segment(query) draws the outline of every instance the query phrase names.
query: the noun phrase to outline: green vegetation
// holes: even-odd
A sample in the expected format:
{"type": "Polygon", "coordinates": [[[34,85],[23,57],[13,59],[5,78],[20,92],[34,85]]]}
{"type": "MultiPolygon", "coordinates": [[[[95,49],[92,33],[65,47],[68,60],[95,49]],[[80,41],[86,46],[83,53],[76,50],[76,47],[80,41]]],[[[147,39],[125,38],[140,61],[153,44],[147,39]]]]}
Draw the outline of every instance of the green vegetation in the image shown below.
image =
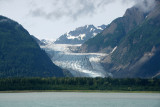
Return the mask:
{"type": "Polygon", "coordinates": [[[137,58],[137,59],[143,56],[145,52],[151,52],[151,51],[153,47],[158,48],[160,44],[160,25],[158,24],[157,24],[159,20],[153,19],[155,20],[147,20],[143,23],[131,31],[129,33],[121,42],[121,43],[117,49],[113,54],[112,56],[113,60],[117,62],[122,64],[126,64],[132,61],[137,58]],[[127,48],[127,49],[126,53],[123,53],[123,51],[126,46],[127,48]]]}
{"type": "Polygon", "coordinates": [[[126,73],[129,77],[136,77],[147,78],[157,76],[159,76],[160,66],[160,61],[159,63],[160,55],[160,22],[159,18],[160,16],[159,14],[155,17],[150,19],[143,20],[145,21],[139,25],[134,29],[133,29],[123,38],[118,46],[118,48],[113,52],[112,57],[112,63],[114,63],[114,66],[124,66],[129,65],[124,69],[122,68],[124,72],[122,72],[121,75],[123,73],[123,77],[126,73]],[[129,73],[127,74],[127,72],[131,72],[129,73]]]}
{"type": "Polygon", "coordinates": [[[86,53],[87,52],[106,52],[106,53],[113,51],[109,48],[113,48],[112,49],[116,46],[117,46],[116,50],[108,57],[108,55],[103,62],[104,67],[107,72],[111,72],[115,78],[131,77],[146,78],[159,77],[160,75],[160,60],[159,62],[160,56],[160,6],[158,1],[154,9],[147,13],[144,13],[137,8],[133,7],[127,10],[124,16],[115,20],[101,33],[87,41],[83,44],[81,48],[84,49],[82,50],[87,49],[86,53]],[[107,58],[111,58],[108,61],[107,58]]]}
{"type": "MultiPolygon", "coordinates": [[[[91,48],[92,50],[90,50],[90,47],[93,47],[94,45],[94,49],[96,52],[101,50],[101,49],[105,48],[109,46],[113,48],[118,45],[120,41],[124,36],[126,34],[125,31],[125,30],[121,21],[118,20],[121,18],[117,18],[113,23],[116,23],[116,27],[115,32],[111,33],[107,33],[107,35],[103,35],[102,33],[97,34],[95,37],[90,39],[83,44],[85,44],[89,47],[88,49],[89,51],[93,51],[94,50],[91,48]]],[[[111,25],[110,23],[109,28],[111,25]]]]}
{"type": "Polygon", "coordinates": [[[41,50],[37,43],[36,42],[26,30],[19,24],[5,17],[1,16],[0,17],[0,77],[55,77],[53,76],[59,77],[63,77],[64,75],[61,69],[52,63],[52,62],[45,52],[46,51],[41,50]]]}
{"type": "Polygon", "coordinates": [[[109,25],[108,26],[103,32],[97,35],[93,38],[90,39],[83,44],[82,47],[82,49],[84,45],[86,50],[86,45],[87,47],[87,51],[90,52],[94,52],[92,51],[96,52],[101,51],[104,49],[109,47],[114,48],[114,47],[119,45],[124,37],[128,34],[129,31],[133,29],[138,25],[143,22],[144,18],[145,18],[144,13],[138,10],[137,8],[133,7],[129,9],[127,9],[127,10],[123,17],[120,17],[112,21],[113,22],[109,25]],[[140,17],[136,17],[137,14],[140,17]],[[95,48],[97,49],[94,49],[95,48]]]}
{"type": "Polygon", "coordinates": [[[0,91],[5,91],[24,90],[69,90],[67,91],[76,90],[91,90],[96,91],[94,90],[109,91],[160,91],[160,79],[138,79],[140,78],[133,79],[125,78],[127,79],[122,79],[104,78],[6,78],[4,79],[0,79],[0,91]]]}

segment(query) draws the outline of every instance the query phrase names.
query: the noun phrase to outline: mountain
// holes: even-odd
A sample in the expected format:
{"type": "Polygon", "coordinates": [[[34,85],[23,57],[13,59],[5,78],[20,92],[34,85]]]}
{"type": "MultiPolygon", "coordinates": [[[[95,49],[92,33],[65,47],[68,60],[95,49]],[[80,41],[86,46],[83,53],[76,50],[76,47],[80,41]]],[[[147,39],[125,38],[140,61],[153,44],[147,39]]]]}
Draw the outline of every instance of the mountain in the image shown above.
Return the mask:
{"type": "Polygon", "coordinates": [[[46,43],[42,41],[35,37],[36,36],[31,35],[31,36],[40,46],[45,45],[46,45],[46,43]]]}
{"type": "Polygon", "coordinates": [[[38,46],[42,46],[54,43],[55,41],[56,40],[51,40],[43,39],[39,40],[39,39],[32,35],[30,36],[40,45],[38,46]]]}
{"type": "Polygon", "coordinates": [[[118,18],[113,21],[112,22],[112,23],[108,25],[106,29],[93,38],[90,39],[83,44],[81,49],[83,53],[84,52],[107,52],[107,53],[111,52],[112,49],[117,46],[122,39],[128,32],[139,24],[145,19],[146,15],[137,8],[135,7],[131,7],[133,8],[127,9],[127,10],[123,17],[118,18]]]}
{"type": "Polygon", "coordinates": [[[63,77],[64,75],[62,69],[53,64],[49,57],[48,56],[39,46],[33,38],[34,37],[30,35],[27,30],[24,29],[21,25],[14,21],[10,19],[3,16],[0,16],[0,77],[63,77]]]}
{"type": "Polygon", "coordinates": [[[89,39],[93,37],[97,34],[103,31],[106,27],[106,25],[103,25],[96,27],[93,25],[88,25],[81,27],[77,28],[74,30],[67,33],[66,33],[58,38],[54,43],[57,44],[81,44],[88,40],[89,39]]]}
{"type": "Polygon", "coordinates": [[[51,39],[50,40],[48,39],[41,39],[40,41],[46,45],[51,44],[52,44],[56,41],[51,39]]]}
{"type": "MultiPolygon", "coordinates": [[[[116,71],[122,71],[121,76],[138,77],[144,77],[146,78],[158,76],[160,73],[160,61],[159,63],[160,55],[160,10],[160,2],[157,2],[157,4],[156,8],[149,13],[144,21],[134,29],[128,34],[125,37],[113,54],[112,57],[114,65],[115,66],[113,70],[116,71]]],[[[116,75],[119,75],[119,73],[116,73],[116,75]]]]}
{"type": "Polygon", "coordinates": [[[149,11],[145,12],[141,10],[141,9],[137,7],[133,7],[127,10],[123,17],[118,18],[113,21],[105,30],[93,38],[90,39],[83,44],[80,51],[83,52],[102,52],[110,54],[102,60],[102,63],[106,71],[111,73],[114,77],[118,78],[129,77],[136,77],[145,78],[158,77],[160,74],[160,61],[159,63],[160,55],[160,4],[160,0],[155,0],[156,4],[154,8],[149,11]]]}

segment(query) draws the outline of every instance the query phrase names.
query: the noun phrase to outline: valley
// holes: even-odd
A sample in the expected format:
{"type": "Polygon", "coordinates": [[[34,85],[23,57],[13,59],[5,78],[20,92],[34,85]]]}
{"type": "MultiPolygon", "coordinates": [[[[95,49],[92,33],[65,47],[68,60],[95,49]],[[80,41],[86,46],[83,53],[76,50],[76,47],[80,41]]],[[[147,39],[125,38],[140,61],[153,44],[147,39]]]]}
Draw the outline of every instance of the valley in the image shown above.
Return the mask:
{"type": "MultiPolygon", "coordinates": [[[[159,63],[160,55],[160,0],[154,0],[154,2],[145,1],[146,3],[141,2],[147,10],[143,9],[140,5],[136,4],[132,7],[127,9],[123,16],[117,18],[113,20],[109,23],[104,22],[99,25],[91,23],[86,23],[86,25],[76,25],[73,30],[68,30],[65,28],[65,32],[60,36],[56,37],[55,33],[59,31],[54,28],[55,27],[51,27],[52,31],[51,36],[53,37],[47,38],[45,33],[43,38],[38,38],[38,33],[31,35],[22,25],[15,21],[11,19],[4,16],[0,15],[0,77],[67,77],[101,77],[124,78],[160,78],[160,61],[159,63]]],[[[62,32],[63,27],[65,27],[62,23],[57,25],[61,27],[60,31],[62,32]]],[[[45,29],[49,29],[49,26],[45,26],[45,29]]],[[[42,29],[38,31],[45,31],[42,29]]],[[[53,26],[57,27],[56,25],[53,26]]]]}
{"type": "Polygon", "coordinates": [[[103,58],[107,56],[109,54],[101,53],[80,53],[72,52],[81,46],[81,44],[74,45],[68,44],[48,44],[40,47],[45,50],[47,52],[53,63],[62,68],[65,69],[69,70],[74,77],[105,77],[112,76],[112,74],[105,71],[103,67],[100,62],[103,58]]]}

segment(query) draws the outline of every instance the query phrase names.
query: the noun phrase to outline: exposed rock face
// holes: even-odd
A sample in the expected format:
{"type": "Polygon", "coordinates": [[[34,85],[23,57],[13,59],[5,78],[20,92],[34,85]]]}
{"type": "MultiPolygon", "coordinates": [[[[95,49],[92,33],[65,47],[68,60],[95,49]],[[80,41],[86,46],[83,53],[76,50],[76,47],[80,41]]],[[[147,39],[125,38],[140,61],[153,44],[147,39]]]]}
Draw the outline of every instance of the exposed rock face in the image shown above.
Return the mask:
{"type": "Polygon", "coordinates": [[[87,52],[104,52],[108,51],[106,49],[111,47],[112,48],[113,48],[118,45],[122,38],[131,30],[144,21],[146,14],[142,12],[142,11],[135,7],[131,7],[133,8],[127,9],[127,10],[123,17],[118,18],[113,21],[102,33],[97,35],[96,37],[90,39],[82,45],[81,50],[87,52]]]}
{"type": "Polygon", "coordinates": [[[115,73],[115,77],[139,77],[146,78],[155,77],[160,71],[160,64],[158,61],[159,57],[160,59],[160,53],[159,55],[160,49],[160,12],[157,10],[160,10],[160,6],[157,2],[157,6],[150,12],[142,23],[141,23],[134,29],[127,34],[118,46],[117,50],[112,54],[112,63],[114,66],[115,67],[109,70],[113,71],[115,73]]]}
{"type": "Polygon", "coordinates": [[[95,37],[87,41],[82,45],[81,50],[83,52],[103,52],[111,54],[107,56],[102,62],[107,72],[111,72],[113,75],[113,77],[136,77],[147,78],[154,77],[160,74],[160,64],[158,60],[160,57],[160,36],[160,4],[159,0],[156,0],[156,4],[155,6],[152,10],[145,12],[136,7],[133,7],[127,10],[123,17],[118,18],[111,23],[103,32],[99,34],[95,37]],[[115,50],[113,49],[116,48],[115,50]]]}
{"type": "Polygon", "coordinates": [[[55,44],[81,44],[88,40],[88,39],[92,38],[98,34],[99,33],[103,31],[106,27],[106,25],[103,25],[96,27],[93,25],[87,25],[77,28],[74,30],[67,33],[66,33],[58,38],[55,42],[55,44]]]}

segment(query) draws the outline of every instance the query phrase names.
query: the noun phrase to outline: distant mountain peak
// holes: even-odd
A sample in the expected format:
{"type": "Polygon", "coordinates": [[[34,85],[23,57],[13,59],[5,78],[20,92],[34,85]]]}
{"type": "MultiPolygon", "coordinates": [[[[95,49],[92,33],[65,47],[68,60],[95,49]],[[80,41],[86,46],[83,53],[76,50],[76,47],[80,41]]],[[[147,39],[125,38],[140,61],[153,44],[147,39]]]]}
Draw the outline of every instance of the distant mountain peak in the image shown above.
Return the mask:
{"type": "Polygon", "coordinates": [[[66,33],[58,38],[55,42],[57,44],[81,44],[88,40],[89,39],[93,37],[104,30],[106,27],[106,25],[104,25],[96,27],[93,25],[84,25],[86,26],[79,27],[73,30],[66,33]]]}

